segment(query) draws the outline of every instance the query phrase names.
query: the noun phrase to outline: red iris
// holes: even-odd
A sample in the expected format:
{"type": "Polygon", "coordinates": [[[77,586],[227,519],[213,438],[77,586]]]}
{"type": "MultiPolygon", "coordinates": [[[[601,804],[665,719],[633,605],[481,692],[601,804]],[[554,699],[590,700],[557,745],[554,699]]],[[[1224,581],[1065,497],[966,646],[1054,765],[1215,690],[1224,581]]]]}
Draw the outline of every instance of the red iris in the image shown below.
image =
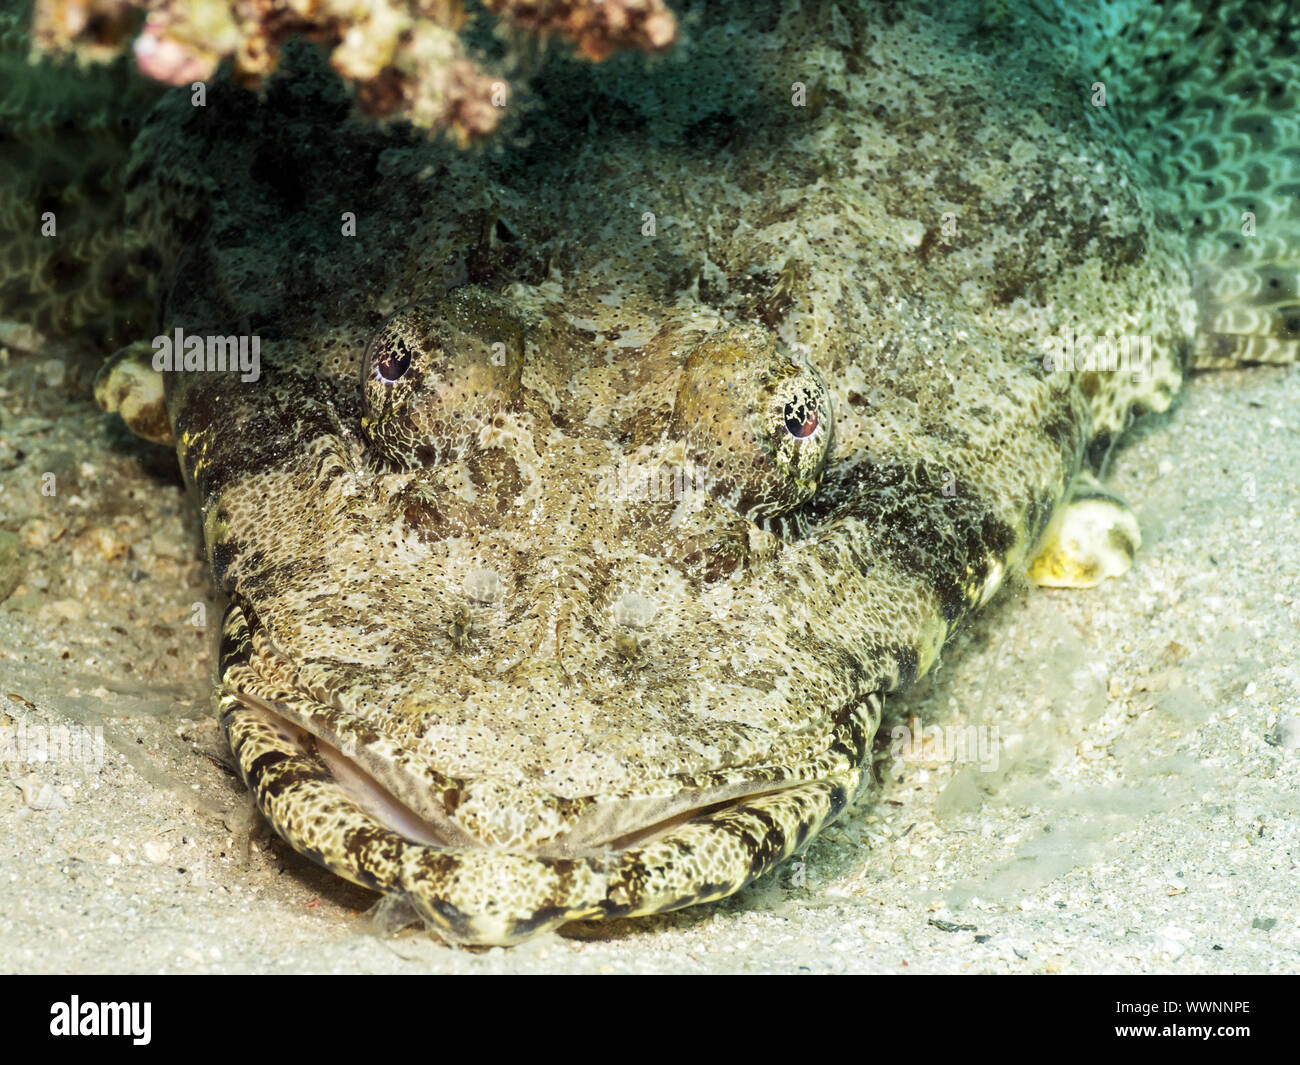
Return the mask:
{"type": "Polygon", "coordinates": [[[802,405],[796,408],[794,404],[788,404],[784,412],[785,416],[785,425],[789,433],[797,439],[804,439],[809,437],[815,432],[819,425],[819,419],[815,408],[808,409],[802,405]]]}

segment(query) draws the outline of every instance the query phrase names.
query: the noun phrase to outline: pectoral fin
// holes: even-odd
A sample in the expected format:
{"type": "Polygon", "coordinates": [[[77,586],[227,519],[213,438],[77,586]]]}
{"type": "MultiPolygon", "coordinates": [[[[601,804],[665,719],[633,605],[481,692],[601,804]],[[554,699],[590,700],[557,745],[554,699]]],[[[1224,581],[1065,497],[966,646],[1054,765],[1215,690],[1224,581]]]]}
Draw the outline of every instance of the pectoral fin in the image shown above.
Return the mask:
{"type": "Polygon", "coordinates": [[[1038,553],[1029,566],[1027,577],[1040,587],[1093,588],[1109,577],[1121,576],[1128,571],[1141,544],[1141,533],[1135,516],[1125,503],[1106,489],[1089,473],[1079,477],[1073,496],[1049,530],[1038,553]]]}
{"type": "Polygon", "coordinates": [[[162,374],[153,367],[153,345],[147,341],[139,341],[117,351],[98,371],[94,384],[94,393],[97,404],[106,412],[119,414],[128,427],[135,435],[160,444],[173,445],[175,441],[167,414],[162,374]]]}

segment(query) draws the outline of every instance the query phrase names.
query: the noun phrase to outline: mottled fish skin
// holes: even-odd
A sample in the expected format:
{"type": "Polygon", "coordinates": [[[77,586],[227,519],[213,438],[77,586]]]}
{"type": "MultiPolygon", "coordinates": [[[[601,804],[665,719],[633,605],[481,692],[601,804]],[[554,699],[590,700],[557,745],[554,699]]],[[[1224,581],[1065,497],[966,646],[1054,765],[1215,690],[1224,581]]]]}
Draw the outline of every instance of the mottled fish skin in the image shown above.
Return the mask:
{"type": "Polygon", "coordinates": [[[637,114],[617,74],[563,66],[525,144],[475,156],[356,121],[313,64],[272,84],[265,101],[214,85],[206,111],[171,100],[143,133],[130,186],[136,214],[178,268],[162,318],[166,332],[259,335],[262,373],[253,383],[228,372],[168,374],[167,405],[185,475],[198,492],[214,576],[231,599],[218,670],[222,724],[258,806],[289,844],[348,879],[406,899],[453,942],[509,943],[573,919],[655,913],[726,896],[784,859],[841,812],[861,786],[884,699],[931,669],[950,634],[1028,560],[1098,439],[1119,433],[1137,406],[1163,410],[1182,382],[1197,322],[1189,250],[1115,126],[1050,54],[947,17],[848,4],[813,12],[762,12],[738,35],[705,11],[677,63],[731,48],[726,69],[744,72],[708,118],[637,114]],[[1151,336],[1152,373],[1137,387],[1123,375],[1045,368],[1042,342],[1065,331],[1151,336]],[[807,106],[792,106],[793,82],[808,84],[807,106]]]}

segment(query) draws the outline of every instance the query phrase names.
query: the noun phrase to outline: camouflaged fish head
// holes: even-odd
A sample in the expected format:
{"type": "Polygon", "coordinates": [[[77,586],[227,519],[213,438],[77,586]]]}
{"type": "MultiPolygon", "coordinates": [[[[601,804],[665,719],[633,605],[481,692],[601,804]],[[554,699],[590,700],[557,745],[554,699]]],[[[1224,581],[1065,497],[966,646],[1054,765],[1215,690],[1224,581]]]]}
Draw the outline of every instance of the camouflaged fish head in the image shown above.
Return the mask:
{"type": "Polygon", "coordinates": [[[1080,499],[1092,521],[1062,534],[1087,453],[1103,453],[1136,410],[1169,407],[1197,337],[1196,264],[1173,200],[1060,60],[992,34],[979,49],[955,22],[848,7],[781,17],[745,35],[697,27],[698,62],[723,88],[724,112],[694,119],[697,98],[661,96],[662,111],[638,118],[627,82],[556,82],[531,140],[475,157],[353,120],[322,80],[272,82],[263,101],[214,85],[208,112],[165,104],[142,133],[129,185],[136,224],[155,233],[172,274],[162,325],[195,336],[257,334],[263,363],[256,381],[215,369],[166,370],[166,417],[126,358],[101,380],[101,400],[156,437],[170,435],[201,503],[214,577],[230,598],[218,669],[222,724],[257,805],[288,843],[350,880],[405,899],[451,941],[505,944],[570,920],[661,912],[728,895],[790,855],[840,812],[861,785],[883,699],[930,669],[952,631],[1038,553],[1059,583],[1087,583],[1115,569],[1077,558],[1090,529],[1131,557],[1137,534],[1101,499],[1080,499]],[[1061,356],[1088,337],[1142,334],[1154,353],[1139,373],[1061,356]],[[790,55],[817,76],[809,101],[791,97],[790,55]],[[708,46],[752,51],[712,67],[708,46]]]}
{"type": "MultiPolygon", "coordinates": [[[[235,592],[222,652],[223,719],[240,765],[272,823],[296,846],[353,880],[404,895],[450,939],[503,942],[567,919],[657,911],[728,894],[799,847],[856,792],[881,703],[852,643],[823,632],[819,564],[789,555],[787,521],[814,497],[835,446],[834,400],[823,377],[764,327],[618,302],[567,328],[547,295],[518,286],[498,294],[470,284],[402,306],[355,347],[362,365],[350,399],[321,405],[321,429],[303,434],[301,389],[278,414],[292,429],[229,416],[215,395],[177,422],[200,482],[209,461],[224,484],[207,513],[206,531],[216,570],[235,592]],[[268,466],[222,474],[227,426],[278,457],[268,466]]],[[[269,378],[248,391],[275,391],[269,378]]]]}
{"type": "MultiPolygon", "coordinates": [[[[1008,388],[966,432],[968,458],[947,458],[954,437],[922,407],[928,367],[902,359],[891,382],[867,395],[865,378],[811,345],[689,297],[672,305],[653,298],[630,262],[615,282],[581,269],[537,283],[396,286],[395,308],[351,308],[340,322],[314,317],[311,329],[262,336],[263,373],[255,383],[206,372],[173,376],[170,401],[182,462],[205,499],[205,534],[217,578],[233,597],[220,660],[222,720],[240,767],[267,818],[292,845],[354,881],[405,897],[449,940],[506,943],[568,920],[656,912],[725,896],[786,858],[842,810],[863,782],[884,693],[908,684],[933,662],[952,625],[989,596],[1041,530],[1076,464],[1086,410],[1076,394],[1044,376],[993,369],[1008,388]],[[981,456],[1003,444],[1017,457],[996,477],[1027,481],[1001,499],[975,480],[981,456]]],[[[975,389],[984,373],[954,364],[954,376],[975,389]]]]}

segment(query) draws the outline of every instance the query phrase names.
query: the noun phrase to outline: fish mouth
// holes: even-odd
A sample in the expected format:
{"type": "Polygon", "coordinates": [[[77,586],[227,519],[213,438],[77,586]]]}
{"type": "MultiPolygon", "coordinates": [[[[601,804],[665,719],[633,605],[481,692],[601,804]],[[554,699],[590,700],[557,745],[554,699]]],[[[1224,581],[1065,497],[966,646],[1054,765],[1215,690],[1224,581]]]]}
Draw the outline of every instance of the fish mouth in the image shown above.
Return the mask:
{"type": "MultiPolygon", "coordinates": [[[[687,787],[664,797],[619,797],[603,803],[594,799],[574,804],[578,810],[563,832],[510,849],[542,858],[566,859],[625,851],[652,843],[680,826],[820,781],[823,777],[811,771],[801,773],[797,768],[783,771],[789,778],[778,784],[762,777],[703,787],[687,787]]],[[[240,705],[325,767],[342,790],[377,823],[412,842],[437,847],[500,849],[500,845],[479,839],[435,806],[416,807],[371,771],[363,755],[350,753],[319,731],[299,726],[282,706],[243,692],[233,692],[240,705]]]]}
{"type": "MultiPolygon", "coordinates": [[[[803,773],[758,774],[663,794],[576,804],[563,832],[522,845],[477,838],[452,816],[460,782],[441,779],[443,803],[422,803],[418,808],[374,768],[389,762],[381,750],[378,762],[305,714],[304,702],[286,691],[252,691],[240,681],[238,657],[222,652],[221,726],[255,802],[276,832],[299,852],[356,884],[405,899],[432,930],[452,944],[508,945],[572,921],[629,917],[665,912],[728,896],[790,857],[845,808],[866,778],[865,765],[883,701],[879,693],[857,699],[836,716],[834,760],[803,773]]],[[[247,650],[247,628],[237,607],[227,617],[226,635],[247,650]]],[[[318,712],[330,709],[311,699],[318,712]]]]}

